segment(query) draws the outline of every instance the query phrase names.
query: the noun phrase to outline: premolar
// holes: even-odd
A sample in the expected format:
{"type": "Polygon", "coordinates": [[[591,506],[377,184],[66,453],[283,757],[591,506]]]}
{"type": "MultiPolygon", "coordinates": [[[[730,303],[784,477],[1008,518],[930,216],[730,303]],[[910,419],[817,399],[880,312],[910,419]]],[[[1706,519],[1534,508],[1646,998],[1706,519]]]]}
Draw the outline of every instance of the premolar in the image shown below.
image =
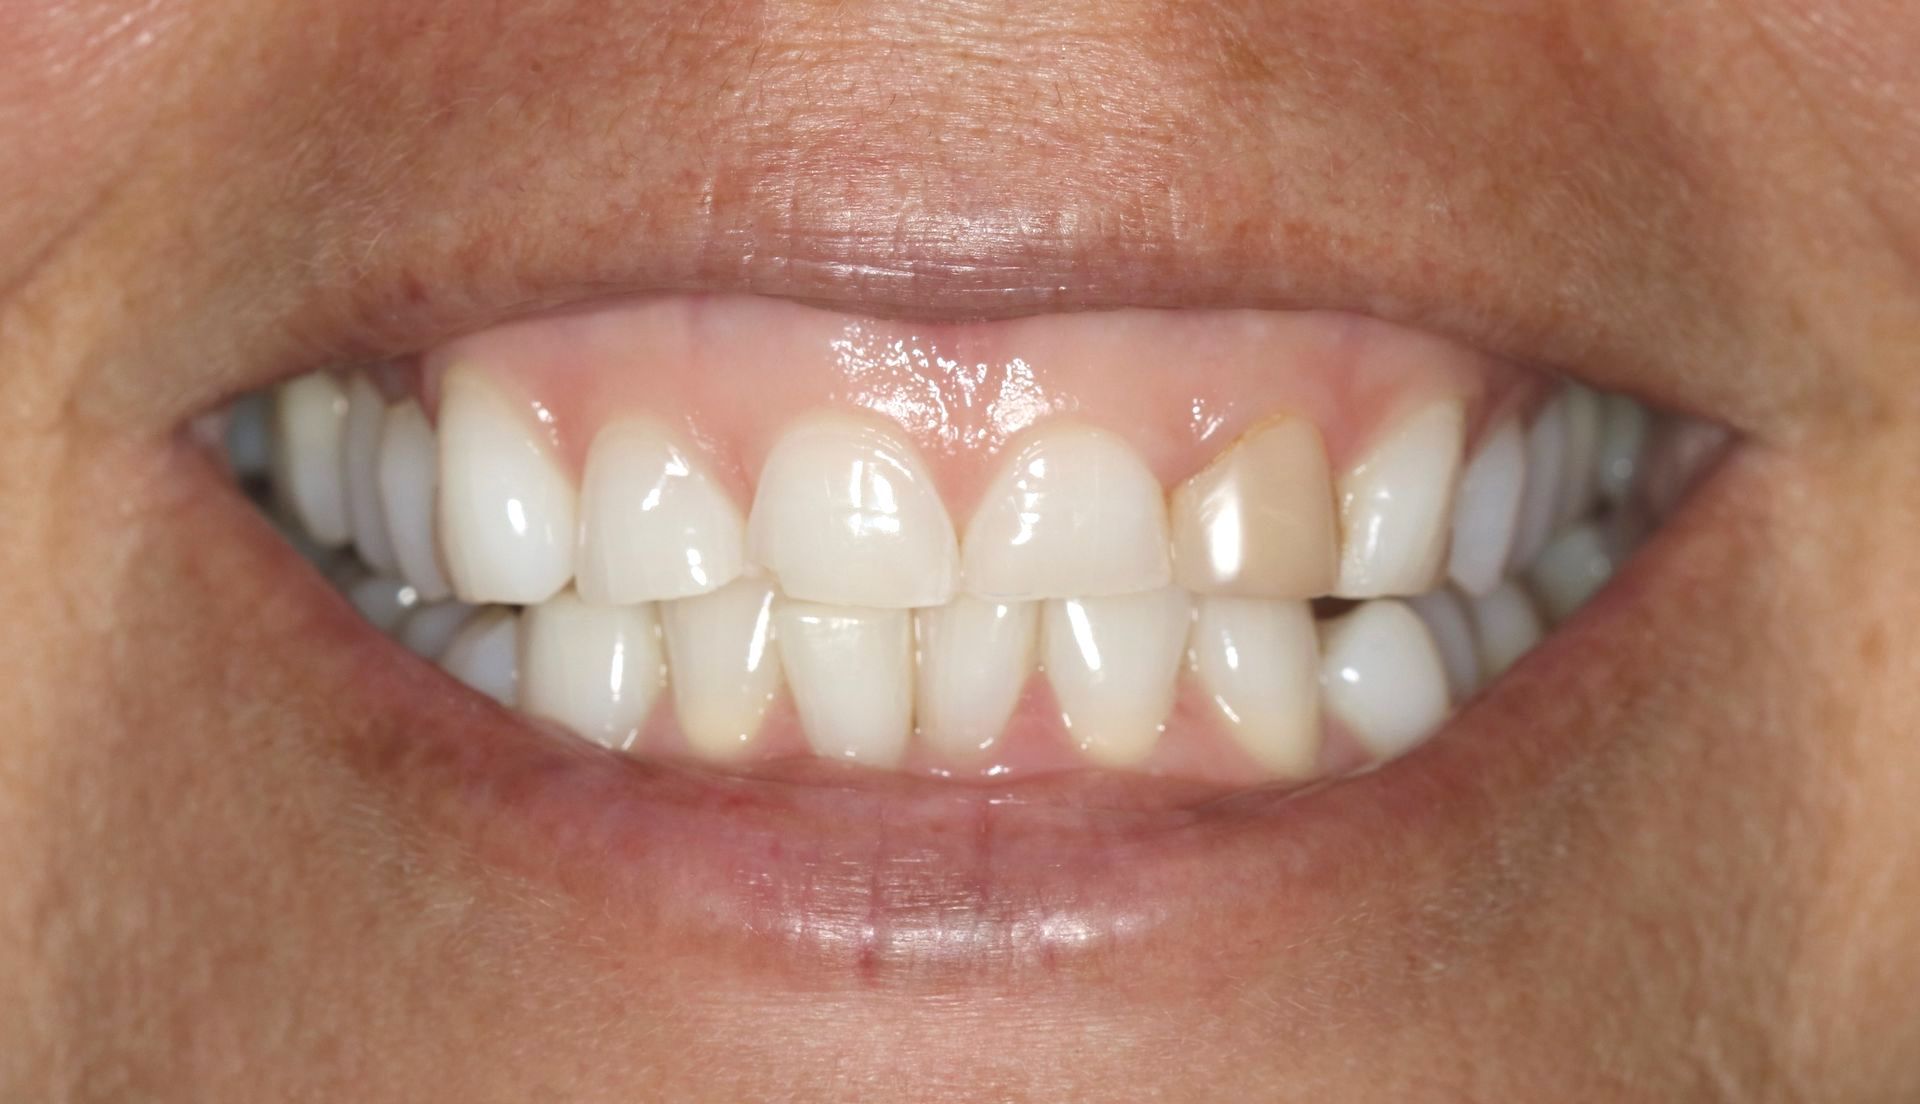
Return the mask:
{"type": "Polygon", "coordinates": [[[315,372],[284,383],[275,394],[272,413],[274,447],[271,454],[272,479],[284,504],[290,508],[310,539],[324,547],[344,546],[352,536],[346,497],[343,460],[344,434],[347,400],[341,385],[331,375],[315,372]]]}
{"type": "Polygon", "coordinates": [[[400,573],[428,601],[442,601],[451,595],[452,587],[445,574],[440,546],[434,523],[439,461],[435,432],[417,401],[409,399],[390,408],[384,416],[379,448],[377,479],[386,525],[400,573]]]}
{"type": "Polygon", "coordinates": [[[1449,709],[1449,688],[1442,658],[1423,621],[1405,604],[1394,599],[1367,602],[1322,627],[1322,683],[1327,708],[1370,753],[1384,760],[1408,750],[1439,725],[1449,709]]]}
{"type": "Polygon", "coordinates": [[[518,616],[513,610],[503,607],[490,607],[477,613],[456,631],[438,661],[448,674],[505,706],[513,707],[517,704],[519,676],[518,616]]]}

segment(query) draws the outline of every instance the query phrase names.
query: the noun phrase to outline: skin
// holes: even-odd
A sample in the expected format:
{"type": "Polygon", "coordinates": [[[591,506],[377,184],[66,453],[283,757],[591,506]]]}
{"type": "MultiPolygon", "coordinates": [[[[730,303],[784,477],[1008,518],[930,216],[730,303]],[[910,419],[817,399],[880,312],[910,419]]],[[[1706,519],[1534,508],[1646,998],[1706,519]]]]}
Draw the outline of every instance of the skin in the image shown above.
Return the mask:
{"type": "Polygon", "coordinates": [[[706,3],[210,0],[77,4],[24,0],[0,15],[0,604],[14,620],[0,654],[0,1097],[41,1100],[795,1099],[1898,1100],[1920,1096],[1920,864],[1914,671],[1920,666],[1920,431],[1911,373],[1920,320],[1920,10],[1907,3],[1152,3],[706,3]],[[1587,667],[1489,700],[1486,723],[1605,746],[1417,871],[1353,873],[1348,916],[1202,990],[1175,981],[1218,934],[1171,932],[1065,977],[1018,958],[975,974],[907,965],[876,987],[817,964],[782,970],[725,945],[659,944],[480,862],[338,754],[340,734],[385,722],[334,697],[340,634],[308,635],[319,584],[262,571],[264,532],[187,476],[180,427],[237,391],[346,355],[405,351],[540,303],[656,287],[727,287],[920,318],[1183,301],[1361,309],[1724,421],[1743,435],[1742,455],[1678,522],[1687,552],[1652,562],[1605,620],[1614,649],[1567,652],[1587,667]]]}

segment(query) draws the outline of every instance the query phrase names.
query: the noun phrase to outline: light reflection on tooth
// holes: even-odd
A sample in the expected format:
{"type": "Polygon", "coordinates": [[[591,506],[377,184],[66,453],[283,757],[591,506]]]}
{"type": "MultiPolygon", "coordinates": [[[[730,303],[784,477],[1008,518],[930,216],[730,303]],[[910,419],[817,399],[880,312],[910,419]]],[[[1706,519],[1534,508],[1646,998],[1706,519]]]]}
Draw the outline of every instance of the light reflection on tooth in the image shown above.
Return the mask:
{"type": "Polygon", "coordinates": [[[1174,704],[1175,686],[1192,609],[1188,595],[1175,587],[1137,594],[1047,601],[1042,614],[1042,660],[1072,742],[1094,762],[1104,766],[1137,765],[1152,753],[1174,704]]]}
{"type": "Polygon", "coordinates": [[[362,560],[377,573],[397,574],[398,563],[385,519],[378,481],[379,448],[388,404],[376,385],[363,374],[355,374],[345,387],[348,405],[343,428],[343,478],[355,549],[362,560]]]}
{"type": "Polygon", "coordinates": [[[1552,540],[1529,569],[1528,580],[1550,621],[1557,623],[1567,618],[1597,592],[1612,576],[1616,567],[1616,553],[1596,524],[1586,523],[1567,529],[1552,540]]]}
{"type": "Polygon", "coordinates": [[[378,448],[377,481],[386,527],[401,574],[427,601],[441,601],[453,592],[444,572],[435,525],[435,498],[438,481],[438,446],[433,429],[418,402],[410,399],[390,407],[385,414],[378,448]]]}
{"type": "Polygon", "coordinates": [[[744,524],[739,510],[726,490],[715,482],[696,457],[651,421],[631,419],[608,424],[595,435],[586,463],[581,492],[579,561],[576,586],[582,597],[594,603],[617,604],[675,599],[711,592],[739,577],[744,567],[744,524]]]}
{"type": "Polygon", "coordinates": [[[274,394],[272,472],[276,491],[314,542],[324,547],[339,547],[351,539],[342,457],[347,400],[341,385],[330,375],[316,371],[281,385],[274,394]]]}
{"type": "Polygon", "coordinates": [[[439,659],[439,664],[448,674],[505,706],[512,707],[516,704],[518,680],[518,617],[512,610],[504,607],[490,607],[475,614],[456,632],[439,659]]]}
{"type": "Polygon", "coordinates": [[[1467,593],[1485,593],[1497,585],[1506,572],[1516,530],[1526,478],[1525,439],[1517,419],[1508,418],[1489,434],[1462,475],[1454,512],[1448,567],[1449,577],[1467,593]]]}
{"type": "Polygon", "coordinates": [[[1597,489],[1607,502],[1616,505],[1626,502],[1637,478],[1650,429],[1651,416],[1640,403],[1624,396],[1608,395],[1603,398],[1603,417],[1595,464],[1597,489]]]}
{"type": "Polygon", "coordinates": [[[748,522],[749,556],[775,576],[784,594],[801,600],[894,609],[944,604],[954,593],[958,561],[957,540],[936,486],[916,450],[889,425],[872,418],[823,413],[802,420],[781,436],[764,465],[748,522]]]}
{"type": "Polygon", "coordinates": [[[1409,599],[1408,604],[1427,626],[1439,651],[1446,670],[1450,692],[1455,702],[1463,701],[1474,694],[1481,684],[1481,660],[1471,616],[1460,598],[1450,589],[1443,588],[1409,599]]]}
{"type": "Polygon", "coordinates": [[[536,604],[558,593],[573,577],[577,505],[575,489],[530,416],[511,402],[481,371],[457,366],[444,376],[439,429],[439,532],[448,573],[460,597],[467,601],[536,604]]]}
{"type": "Polygon", "coordinates": [[[1314,775],[1320,751],[1319,658],[1316,628],[1307,602],[1211,597],[1198,600],[1189,657],[1228,732],[1251,757],[1277,776],[1299,779],[1314,775]]]}
{"type": "Polygon", "coordinates": [[[911,616],[908,610],[881,610],[784,600],[776,604],[775,634],[787,680],[808,741],[818,755],[873,766],[894,766],[904,757],[912,726],[913,694],[911,616]]]}
{"type": "Polygon", "coordinates": [[[964,588],[973,595],[1004,600],[1102,596],[1154,590],[1166,586],[1171,578],[1165,497],[1161,485],[1139,456],[1116,434],[1086,426],[1054,424],[1041,428],[1004,464],[983,495],[968,526],[962,553],[964,588]]]}
{"type": "Polygon", "coordinates": [[[1370,601],[1322,626],[1322,686],[1328,712],[1343,722],[1358,742],[1377,758],[1389,758],[1412,748],[1437,727],[1449,711],[1448,682],[1442,659],[1423,621],[1404,603],[1393,600],[1370,601]]]}
{"type": "Polygon", "coordinates": [[[1330,591],[1338,570],[1338,540],[1331,477],[1319,431],[1309,420],[1288,417],[1255,428],[1174,492],[1169,508],[1175,583],[1197,593],[1269,598],[1310,598],[1330,591]]]}
{"type": "Polygon", "coordinates": [[[1462,459],[1465,424],[1464,405],[1452,399],[1430,404],[1385,430],[1358,462],[1340,478],[1342,549],[1336,596],[1353,598],[1419,593],[1432,587],[1445,561],[1456,478],[1462,459]]]}
{"type": "Polygon", "coordinates": [[[1489,594],[1473,600],[1470,605],[1480,649],[1484,677],[1488,682],[1505,673],[1516,661],[1538,644],[1544,633],[1544,628],[1531,598],[1513,581],[1509,580],[1489,594]]]}
{"type": "Polygon", "coordinates": [[[914,611],[917,649],[917,724],[922,739],[939,752],[960,761],[973,759],[994,746],[1003,732],[1034,669],[1039,610],[1036,602],[1002,603],[960,595],[947,605],[914,611]]]}
{"type": "Polygon", "coordinates": [[[1530,563],[1551,535],[1558,503],[1560,473],[1564,465],[1567,448],[1567,422],[1564,402],[1557,396],[1538,411],[1527,432],[1525,469],[1526,477],[1508,564],[1515,565],[1530,563]]]}
{"type": "Polygon", "coordinates": [[[639,733],[663,687],[665,671],[655,610],[651,604],[616,606],[592,605],[570,590],[525,611],[521,618],[519,704],[526,713],[559,723],[580,736],[615,750],[625,750],[639,733]]]}
{"type": "Polygon", "coordinates": [[[766,580],[747,576],[709,594],[662,603],[661,610],[678,724],[691,749],[702,758],[717,761],[737,760],[753,748],[766,715],[782,684],[782,669],[775,638],[774,619],[775,594],[766,580]]]}
{"type": "Polygon", "coordinates": [[[420,601],[419,592],[403,581],[382,575],[369,575],[350,582],[345,589],[349,601],[363,617],[383,633],[391,633],[401,621],[420,601]]]}
{"type": "Polygon", "coordinates": [[[455,635],[476,613],[476,608],[456,602],[440,602],[417,606],[405,615],[397,629],[396,636],[400,643],[414,654],[430,660],[438,659],[445,651],[455,635]]]}

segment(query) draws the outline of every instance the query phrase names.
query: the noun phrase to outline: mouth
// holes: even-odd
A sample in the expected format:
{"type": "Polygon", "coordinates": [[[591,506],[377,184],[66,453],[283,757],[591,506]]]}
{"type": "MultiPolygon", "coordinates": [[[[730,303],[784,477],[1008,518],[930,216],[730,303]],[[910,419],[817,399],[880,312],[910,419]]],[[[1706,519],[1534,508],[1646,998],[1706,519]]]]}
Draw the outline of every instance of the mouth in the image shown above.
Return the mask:
{"type": "Polygon", "coordinates": [[[1530,727],[1527,704],[1595,675],[1686,534],[1668,523],[1685,494],[1726,450],[1724,431],[1409,328],[1336,311],[1126,309],[963,322],[886,319],[750,296],[648,294],[536,312],[379,362],[312,370],[227,407],[200,428],[225,445],[221,467],[285,533],[253,524],[244,571],[282,582],[306,634],[339,645],[335,700],[381,718],[340,747],[357,772],[493,867],[570,895],[633,929],[853,965],[871,976],[937,960],[967,971],[1007,956],[1093,963],[1117,942],[1219,929],[1280,907],[1302,934],[1349,912],[1364,870],[1418,870],[1552,788],[1606,737],[1530,727]]]}

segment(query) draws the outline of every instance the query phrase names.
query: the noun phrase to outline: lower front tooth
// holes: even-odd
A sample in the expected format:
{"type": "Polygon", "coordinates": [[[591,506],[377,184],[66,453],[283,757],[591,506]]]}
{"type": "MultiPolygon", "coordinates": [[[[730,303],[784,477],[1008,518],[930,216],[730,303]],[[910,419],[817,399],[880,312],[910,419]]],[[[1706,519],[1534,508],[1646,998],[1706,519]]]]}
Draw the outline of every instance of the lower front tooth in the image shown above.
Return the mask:
{"type": "Polygon", "coordinates": [[[1322,685],[1328,711],[1347,725],[1352,735],[1371,753],[1384,760],[1415,746],[1445,718],[1449,707],[1448,682],[1441,655],[1424,623],[1409,607],[1400,601],[1380,600],[1364,604],[1325,625],[1322,634],[1322,685]]]}
{"type": "Polygon", "coordinates": [[[1191,660],[1229,732],[1240,746],[1265,768],[1284,777],[1305,778],[1315,773],[1321,744],[1318,679],[1319,659],[1316,632],[1309,605],[1305,602],[1215,597],[1199,599],[1192,637],[1191,660]]]}
{"type": "Polygon", "coordinates": [[[1192,606],[1187,593],[1175,587],[1111,597],[1049,600],[1042,614],[1043,662],[1072,741],[1087,756],[1105,767],[1139,764],[1152,753],[1174,702],[1175,688],[1192,606]]]}
{"type": "Polygon", "coordinates": [[[657,619],[653,605],[599,606],[586,604],[570,589],[526,611],[521,624],[520,705],[527,713],[560,723],[577,734],[609,748],[623,750],[635,740],[663,687],[664,671],[657,619]]]}
{"type": "Polygon", "coordinates": [[[723,761],[736,760],[752,749],[766,715],[782,684],[781,660],[776,648],[774,626],[775,594],[763,579],[742,578],[712,593],[660,604],[678,724],[692,751],[704,758],[723,761]]]}
{"type": "Polygon", "coordinates": [[[817,754],[873,766],[893,766],[903,758],[912,727],[913,689],[911,611],[904,609],[876,609],[784,600],[776,604],[775,632],[785,673],[807,740],[817,754]]]}
{"type": "Polygon", "coordinates": [[[474,689],[509,707],[515,706],[518,695],[518,616],[506,607],[490,607],[476,614],[455,634],[440,657],[440,666],[450,675],[474,689]]]}
{"type": "Polygon", "coordinates": [[[996,602],[959,594],[950,604],[915,611],[915,633],[918,647],[917,720],[922,739],[952,759],[976,758],[996,743],[1013,712],[1033,670],[1039,606],[1032,602],[996,602]]]}

